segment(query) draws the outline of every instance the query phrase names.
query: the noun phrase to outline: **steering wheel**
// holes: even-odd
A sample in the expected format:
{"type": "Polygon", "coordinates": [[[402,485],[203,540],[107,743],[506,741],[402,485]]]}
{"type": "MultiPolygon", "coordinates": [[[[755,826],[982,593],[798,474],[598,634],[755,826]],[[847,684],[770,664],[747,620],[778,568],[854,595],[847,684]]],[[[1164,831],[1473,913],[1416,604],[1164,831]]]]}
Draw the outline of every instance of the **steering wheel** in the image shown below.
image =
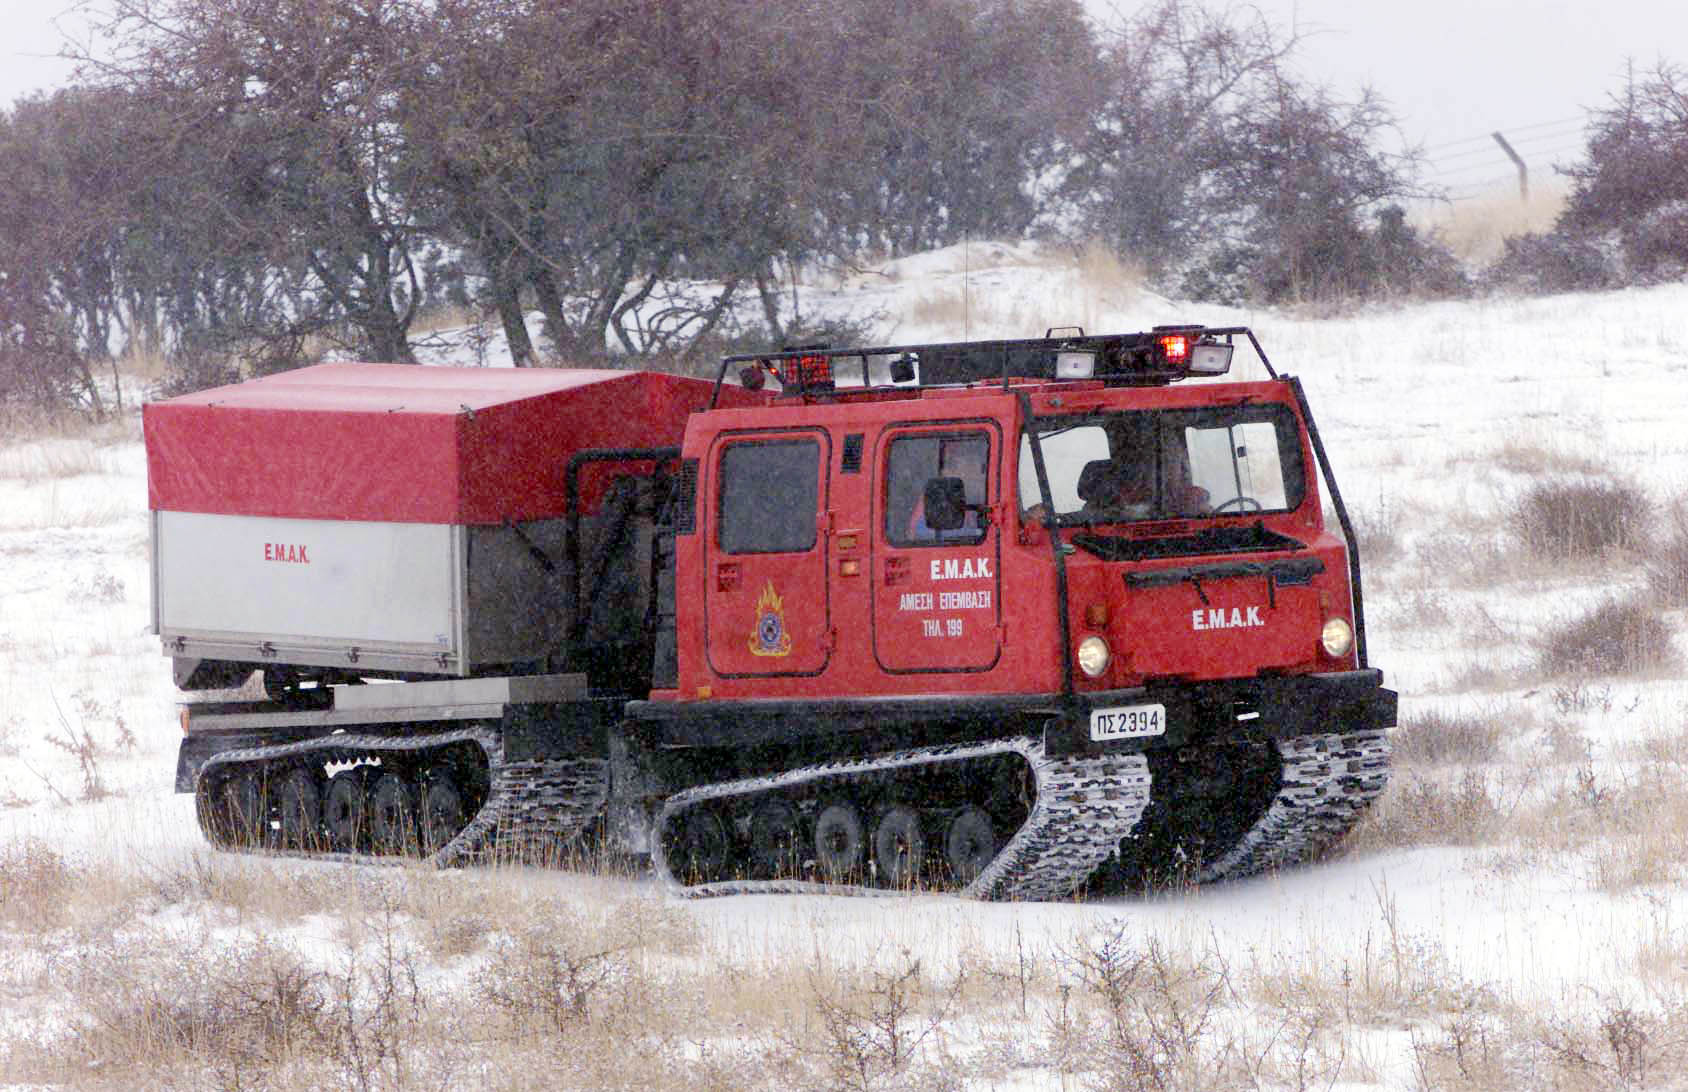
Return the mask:
{"type": "Polygon", "coordinates": [[[1255,498],[1243,495],[1239,495],[1213,507],[1210,511],[1214,514],[1221,514],[1227,509],[1235,506],[1238,513],[1253,511],[1263,511],[1264,505],[1255,498]]]}

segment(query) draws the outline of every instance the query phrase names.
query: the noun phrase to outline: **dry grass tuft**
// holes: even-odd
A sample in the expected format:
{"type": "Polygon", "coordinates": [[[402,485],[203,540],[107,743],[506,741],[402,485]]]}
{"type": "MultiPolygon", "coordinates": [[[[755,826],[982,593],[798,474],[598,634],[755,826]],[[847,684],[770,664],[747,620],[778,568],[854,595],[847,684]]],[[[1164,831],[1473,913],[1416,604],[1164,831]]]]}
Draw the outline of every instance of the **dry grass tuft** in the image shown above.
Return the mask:
{"type": "Polygon", "coordinates": [[[1644,546],[1651,507],[1645,493],[1633,483],[1614,478],[1594,479],[1555,478],[1534,484],[1513,504],[1513,524],[1528,549],[1537,556],[1559,560],[1592,559],[1616,550],[1636,550],[1644,546]]]}
{"type": "Polygon", "coordinates": [[[72,477],[82,473],[99,473],[104,467],[91,461],[101,450],[141,439],[140,415],[126,412],[96,420],[76,414],[43,415],[13,410],[0,415],[0,434],[7,444],[0,448],[0,479],[15,478],[30,480],[55,476],[72,477]]]}
{"type": "MultiPolygon", "coordinates": [[[[1439,206],[1423,219],[1425,227],[1436,232],[1455,254],[1469,265],[1486,265],[1501,256],[1505,239],[1522,234],[1550,231],[1565,202],[1565,187],[1532,179],[1533,185],[1529,201],[1521,200],[1512,181],[1497,184],[1492,191],[1470,199],[1439,206]]],[[[1512,169],[1497,146],[1489,150],[1498,176],[1506,176],[1512,169]]]]}
{"type": "Polygon", "coordinates": [[[1671,627],[1661,619],[1653,605],[1637,597],[1625,600],[1609,599],[1584,614],[1548,627],[1538,638],[1541,672],[1551,676],[1627,675],[1659,670],[1673,665],[1677,660],[1671,627]]]}
{"type": "Polygon", "coordinates": [[[1390,735],[1394,759],[1398,765],[1442,765],[1487,763],[1499,757],[1502,743],[1509,733],[1517,733],[1521,716],[1516,710],[1497,708],[1479,713],[1452,713],[1432,711],[1404,719],[1390,735]]]}
{"type": "Polygon", "coordinates": [[[1493,838],[1505,823],[1510,813],[1483,772],[1468,768],[1455,775],[1399,771],[1344,845],[1355,850],[1427,845],[1477,846],[1493,838]]]}
{"type": "Polygon", "coordinates": [[[63,920],[69,907],[69,897],[82,879],[82,869],[73,865],[42,841],[34,838],[0,846],[0,920],[16,927],[46,930],[54,927],[63,920]]]}
{"type": "Polygon", "coordinates": [[[447,304],[434,304],[420,311],[411,327],[411,334],[418,336],[473,326],[483,318],[472,307],[447,304]]]}
{"type": "Polygon", "coordinates": [[[1496,447],[1485,461],[1499,469],[1524,476],[1565,475],[1597,475],[1603,472],[1603,467],[1597,460],[1550,437],[1544,437],[1535,432],[1508,436],[1496,447]]]}
{"type": "Polygon", "coordinates": [[[32,442],[0,451],[0,478],[32,483],[53,480],[61,480],[102,473],[105,468],[99,451],[89,441],[77,439],[32,442]]]}
{"type": "MultiPolygon", "coordinates": [[[[1435,585],[1444,588],[1492,588],[1496,572],[1510,570],[1513,561],[1498,535],[1492,531],[1473,533],[1437,531],[1415,537],[1412,553],[1413,564],[1435,573],[1435,585]]],[[[1361,561],[1365,565],[1370,559],[1362,550],[1361,561]]]]}
{"type": "MultiPolygon", "coordinates": [[[[1406,553],[1402,537],[1402,508],[1382,497],[1373,508],[1354,508],[1349,511],[1355,530],[1356,546],[1363,565],[1389,565],[1401,559],[1406,553]]],[[[1327,525],[1336,526],[1333,517],[1327,519],[1327,525]]]]}
{"type": "Polygon", "coordinates": [[[917,324],[937,326],[943,328],[966,329],[981,318],[969,285],[964,283],[958,287],[940,289],[930,293],[923,293],[914,300],[909,311],[909,318],[917,324]]]}

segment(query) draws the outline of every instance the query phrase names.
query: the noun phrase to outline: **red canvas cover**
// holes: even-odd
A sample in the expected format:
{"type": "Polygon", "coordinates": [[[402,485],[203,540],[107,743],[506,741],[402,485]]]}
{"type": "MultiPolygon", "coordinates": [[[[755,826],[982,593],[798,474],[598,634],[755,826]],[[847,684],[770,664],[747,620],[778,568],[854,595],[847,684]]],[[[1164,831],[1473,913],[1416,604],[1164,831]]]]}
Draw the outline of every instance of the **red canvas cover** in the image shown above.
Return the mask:
{"type": "MultiPolygon", "coordinates": [[[[678,446],[689,413],[708,406],[711,382],[659,373],[579,369],[445,368],[401,364],[323,364],[149,404],[143,410],[151,509],[280,517],[492,525],[564,515],[565,474],[568,458],[582,449],[678,446]]],[[[745,404],[760,397],[731,386],[723,389],[723,404],[745,404]]]]}

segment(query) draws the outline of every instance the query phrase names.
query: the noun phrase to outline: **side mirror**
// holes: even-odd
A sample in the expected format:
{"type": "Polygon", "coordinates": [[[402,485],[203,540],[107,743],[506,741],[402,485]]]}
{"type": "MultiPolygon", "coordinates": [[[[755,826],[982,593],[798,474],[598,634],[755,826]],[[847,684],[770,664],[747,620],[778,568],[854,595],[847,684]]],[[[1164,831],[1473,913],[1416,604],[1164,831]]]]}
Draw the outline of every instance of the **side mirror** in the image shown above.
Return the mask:
{"type": "Polygon", "coordinates": [[[954,477],[934,477],[927,481],[923,496],[924,521],[928,527],[937,532],[953,531],[963,527],[967,510],[964,484],[962,479],[954,477]]]}

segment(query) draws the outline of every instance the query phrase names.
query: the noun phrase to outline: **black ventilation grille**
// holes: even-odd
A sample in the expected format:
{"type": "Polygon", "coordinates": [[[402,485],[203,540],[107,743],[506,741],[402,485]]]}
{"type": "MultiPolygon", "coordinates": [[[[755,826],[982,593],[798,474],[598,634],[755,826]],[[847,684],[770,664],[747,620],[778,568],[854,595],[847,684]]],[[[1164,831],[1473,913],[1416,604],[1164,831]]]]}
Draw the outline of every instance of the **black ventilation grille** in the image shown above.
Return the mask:
{"type": "Polygon", "coordinates": [[[674,529],[677,534],[691,534],[695,532],[696,514],[696,498],[699,460],[695,458],[682,459],[676,486],[675,500],[674,529]]]}
{"type": "Polygon", "coordinates": [[[841,473],[848,474],[859,473],[861,468],[864,434],[859,433],[845,435],[841,460],[841,473]]]}

